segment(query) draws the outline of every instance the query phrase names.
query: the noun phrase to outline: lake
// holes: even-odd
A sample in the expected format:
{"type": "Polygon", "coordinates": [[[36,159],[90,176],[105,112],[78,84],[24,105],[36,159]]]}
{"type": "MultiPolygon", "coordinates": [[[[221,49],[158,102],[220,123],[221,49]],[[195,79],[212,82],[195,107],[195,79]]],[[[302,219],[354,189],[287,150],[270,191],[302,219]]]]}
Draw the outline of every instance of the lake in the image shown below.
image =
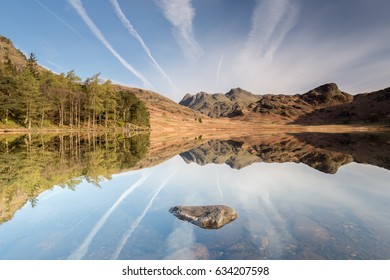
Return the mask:
{"type": "Polygon", "coordinates": [[[130,135],[15,135],[0,137],[0,259],[267,259],[390,259],[390,135],[383,133],[370,134],[364,133],[342,134],[308,133],[269,133],[225,139],[200,137],[178,139],[173,143],[151,139],[150,134],[130,135]],[[169,211],[174,206],[208,206],[223,205],[232,208],[238,216],[213,230],[179,218],[169,211]]]}

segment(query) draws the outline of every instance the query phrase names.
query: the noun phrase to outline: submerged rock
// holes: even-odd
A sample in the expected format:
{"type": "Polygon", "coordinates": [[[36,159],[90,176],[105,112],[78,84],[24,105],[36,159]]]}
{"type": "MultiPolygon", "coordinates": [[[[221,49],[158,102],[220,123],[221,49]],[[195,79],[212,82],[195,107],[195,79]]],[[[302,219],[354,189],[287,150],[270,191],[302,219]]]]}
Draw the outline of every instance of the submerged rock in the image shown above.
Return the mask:
{"type": "Polygon", "coordinates": [[[231,208],[227,206],[221,205],[210,205],[208,206],[175,206],[170,208],[169,212],[176,216],[178,218],[189,222],[202,228],[209,229],[218,229],[229,223],[233,221],[237,218],[238,214],[231,208]]]}

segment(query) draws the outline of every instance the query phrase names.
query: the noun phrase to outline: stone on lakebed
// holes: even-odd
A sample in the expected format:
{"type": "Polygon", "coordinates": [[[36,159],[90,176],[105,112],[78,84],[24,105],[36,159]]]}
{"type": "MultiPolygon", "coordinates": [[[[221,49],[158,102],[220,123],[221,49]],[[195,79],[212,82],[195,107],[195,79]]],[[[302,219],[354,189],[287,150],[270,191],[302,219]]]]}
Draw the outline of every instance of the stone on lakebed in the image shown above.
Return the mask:
{"type": "Polygon", "coordinates": [[[235,220],[238,216],[238,215],[233,208],[223,205],[209,205],[207,206],[175,206],[170,208],[169,212],[176,216],[178,218],[189,222],[193,224],[202,228],[209,229],[218,229],[231,222],[235,220]]]}

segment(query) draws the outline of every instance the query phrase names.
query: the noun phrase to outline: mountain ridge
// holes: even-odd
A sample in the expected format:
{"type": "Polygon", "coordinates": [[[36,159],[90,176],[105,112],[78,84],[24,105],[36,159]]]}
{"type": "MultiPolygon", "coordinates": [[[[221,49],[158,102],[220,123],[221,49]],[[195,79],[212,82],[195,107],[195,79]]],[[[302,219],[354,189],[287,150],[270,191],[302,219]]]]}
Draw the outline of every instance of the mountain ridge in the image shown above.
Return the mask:
{"type": "Polygon", "coordinates": [[[186,94],[178,104],[186,106],[212,118],[219,118],[223,117],[253,121],[258,119],[282,122],[289,124],[345,124],[381,122],[390,123],[390,87],[377,91],[352,95],[340,90],[338,86],[334,83],[327,83],[310,90],[305,93],[292,95],[278,94],[270,94],[260,95],[238,88],[232,89],[228,92],[224,94],[219,93],[213,94],[201,92],[194,95],[186,94]],[[366,109],[364,104],[369,105],[366,109]]]}

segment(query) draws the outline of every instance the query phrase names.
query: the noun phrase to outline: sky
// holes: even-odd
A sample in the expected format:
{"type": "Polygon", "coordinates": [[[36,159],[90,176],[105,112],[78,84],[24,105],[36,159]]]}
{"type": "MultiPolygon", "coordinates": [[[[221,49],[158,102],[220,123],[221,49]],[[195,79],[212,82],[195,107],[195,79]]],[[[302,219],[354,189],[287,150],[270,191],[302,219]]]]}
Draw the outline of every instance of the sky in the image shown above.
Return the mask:
{"type": "Polygon", "coordinates": [[[240,87],[257,94],[278,93],[290,94],[301,93],[328,82],[336,82],[341,90],[354,94],[382,89],[390,86],[390,1],[386,0],[155,0],[0,0],[1,13],[0,22],[0,34],[11,39],[16,47],[27,55],[33,52],[41,65],[57,73],[73,70],[83,79],[100,72],[103,79],[109,79],[115,83],[152,90],[178,101],[187,93],[193,94],[202,91],[213,93],[224,93],[235,87],[240,87]]]}

